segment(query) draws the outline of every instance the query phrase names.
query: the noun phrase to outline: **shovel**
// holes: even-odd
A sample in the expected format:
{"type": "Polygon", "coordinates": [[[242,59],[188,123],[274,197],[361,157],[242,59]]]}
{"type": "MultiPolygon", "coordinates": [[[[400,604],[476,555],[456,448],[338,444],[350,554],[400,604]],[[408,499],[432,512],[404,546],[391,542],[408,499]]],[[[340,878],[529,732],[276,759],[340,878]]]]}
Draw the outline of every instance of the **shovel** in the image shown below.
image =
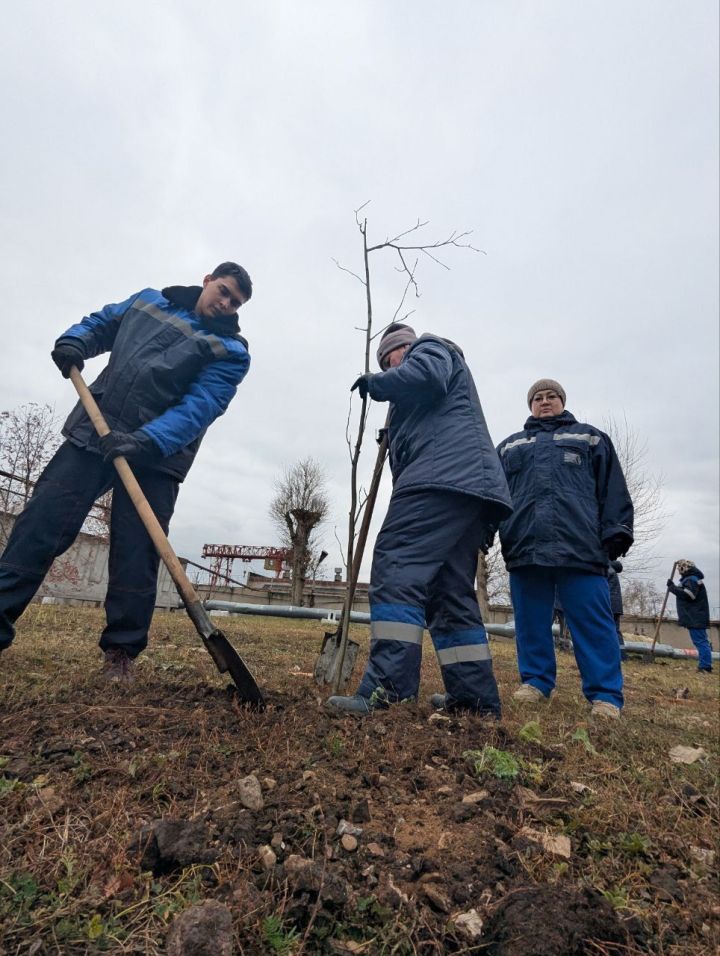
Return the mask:
{"type": "MultiPolygon", "coordinates": [[[[250,671],[224,635],[213,624],[167,538],[128,463],[124,457],[118,456],[112,462],[139,516],[179,592],[191,620],[220,673],[228,672],[235,684],[241,701],[262,710],[265,705],[264,699],[250,671]]],[[[87,387],[79,370],[74,366],[70,371],[70,377],[85,410],[100,437],[108,434],[110,430],[93,396],[87,387]]]]}
{"type": "MultiPolygon", "coordinates": [[[[651,655],[650,659],[653,663],[655,659],[655,647],[660,631],[666,606],[670,592],[670,588],[667,588],[660,612],[653,638],[651,650],[651,655]]],[[[673,579],[676,572],[677,562],[674,562],[670,576],[671,581],[673,579]]]]}
{"type": "Polygon", "coordinates": [[[334,693],[345,686],[351,675],[358,654],[359,644],[347,637],[349,619],[372,515],[378,491],[388,447],[386,430],[381,440],[374,470],[365,504],[365,510],[358,536],[348,583],[348,589],[342,615],[336,631],[325,633],[320,653],[314,666],[314,678],[319,685],[332,684],[334,693]]]}

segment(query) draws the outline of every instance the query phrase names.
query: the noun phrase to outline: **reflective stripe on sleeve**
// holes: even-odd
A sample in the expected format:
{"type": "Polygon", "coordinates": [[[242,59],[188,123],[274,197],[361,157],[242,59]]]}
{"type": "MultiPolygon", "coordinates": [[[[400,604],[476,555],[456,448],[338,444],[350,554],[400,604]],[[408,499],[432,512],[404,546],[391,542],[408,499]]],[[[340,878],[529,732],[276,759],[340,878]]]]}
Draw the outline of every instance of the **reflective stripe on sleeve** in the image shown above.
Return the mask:
{"type": "Polygon", "coordinates": [[[502,456],[509,450],[515,447],[520,445],[525,444],[535,443],[536,439],[535,437],[527,438],[523,437],[507,443],[501,447],[499,454],[502,456]]]}

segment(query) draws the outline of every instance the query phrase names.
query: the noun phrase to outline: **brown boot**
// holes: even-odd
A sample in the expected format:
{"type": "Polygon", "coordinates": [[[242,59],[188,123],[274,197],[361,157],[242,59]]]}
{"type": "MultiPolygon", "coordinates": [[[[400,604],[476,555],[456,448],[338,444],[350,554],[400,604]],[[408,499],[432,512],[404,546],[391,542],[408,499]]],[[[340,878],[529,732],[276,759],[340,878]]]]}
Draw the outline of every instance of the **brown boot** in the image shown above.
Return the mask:
{"type": "Polygon", "coordinates": [[[134,678],[133,670],[134,663],[124,650],[118,648],[104,651],[103,675],[107,681],[125,683],[127,684],[132,682],[134,678]]]}

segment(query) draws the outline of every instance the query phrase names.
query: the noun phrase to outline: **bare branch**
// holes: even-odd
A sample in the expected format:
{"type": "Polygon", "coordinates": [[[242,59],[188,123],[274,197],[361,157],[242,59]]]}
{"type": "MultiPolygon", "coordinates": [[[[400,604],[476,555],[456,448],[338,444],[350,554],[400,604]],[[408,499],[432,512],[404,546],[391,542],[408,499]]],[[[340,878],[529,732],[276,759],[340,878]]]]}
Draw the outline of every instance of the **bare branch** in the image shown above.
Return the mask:
{"type": "Polygon", "coordinates": [[[335,257],[331,257],[332,260],[340,270],[349,274],[354,277],[363,285],[365,285],[365,281],[361,277],[351,270],[341,265],[341,264],[335,257]]]}

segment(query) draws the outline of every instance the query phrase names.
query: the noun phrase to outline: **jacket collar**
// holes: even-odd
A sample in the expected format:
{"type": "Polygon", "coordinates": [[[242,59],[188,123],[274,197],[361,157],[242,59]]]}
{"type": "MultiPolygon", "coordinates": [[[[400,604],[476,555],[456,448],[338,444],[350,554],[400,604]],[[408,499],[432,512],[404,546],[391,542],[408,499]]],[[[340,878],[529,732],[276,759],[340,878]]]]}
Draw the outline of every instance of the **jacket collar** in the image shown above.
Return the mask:
{"type": "Polygon", "coordinates": [[[577,421],[570,411],[564,410],[558,415],[546,418],[537,418],[531,415],[525,423],[524,428],[526,431],[537,432],[542,430],[549,431],[553,431],[561,426],[576,424],[577,421]]]}
{"type": "MultiPolygon", "coordinates": [[[[162,295],[172,303],[193,312],[202,291],[202,286],[173,286],[162,288],[162,295]]],[[[198,316],[204,328],[217,334],[226,335],[238,335],[240,329],[237,312],[231,315],[211,318],[198,316]]]]}

